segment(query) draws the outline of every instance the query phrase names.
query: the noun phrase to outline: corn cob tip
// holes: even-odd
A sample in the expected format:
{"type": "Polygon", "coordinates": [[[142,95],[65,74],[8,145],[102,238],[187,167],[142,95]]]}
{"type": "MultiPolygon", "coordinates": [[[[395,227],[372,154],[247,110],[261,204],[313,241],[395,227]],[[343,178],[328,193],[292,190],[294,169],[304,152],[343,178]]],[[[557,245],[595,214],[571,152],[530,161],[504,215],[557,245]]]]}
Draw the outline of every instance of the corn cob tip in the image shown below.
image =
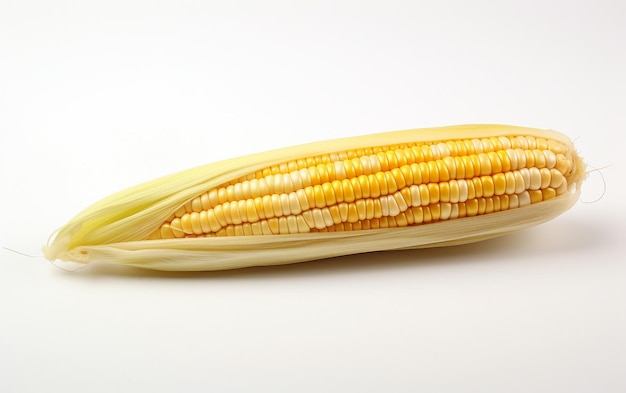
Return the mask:
{"type": "Polygon", "coordinates": [[[68,234],[64,234],[64,236],[58,236],[58,231],[55,231],[50,237],[47,242],[42,248],[43,255],[48,261],[53,262],[58,260],[63,261],[71,261],[79,263],[87,263],[87,253],[82,253],[77,249],[70,249],[69,245],[72,237],[68,234]]]}

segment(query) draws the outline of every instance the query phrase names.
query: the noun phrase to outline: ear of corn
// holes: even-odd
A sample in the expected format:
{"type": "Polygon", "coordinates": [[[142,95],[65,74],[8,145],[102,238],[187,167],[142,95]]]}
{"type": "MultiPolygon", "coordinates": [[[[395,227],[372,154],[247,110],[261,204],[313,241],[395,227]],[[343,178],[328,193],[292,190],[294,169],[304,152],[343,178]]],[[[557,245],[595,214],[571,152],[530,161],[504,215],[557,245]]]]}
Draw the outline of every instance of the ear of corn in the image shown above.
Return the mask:
{"type": "Polygon", "coordinates": [[[490,238],[549,220],[569,209],[577,200],[581,183],[585,175],[584,165],[567,136],[554,131],[499,125],[466,125],[390,132],[314,143],[252,155],[195,168],[148,182],[110,196],[84,210],[53,235],[44,249],[47,259],[86,263],[96,261],[165,270],[214,270],[289,263],[363,252],[454,245],[490,238]]]}

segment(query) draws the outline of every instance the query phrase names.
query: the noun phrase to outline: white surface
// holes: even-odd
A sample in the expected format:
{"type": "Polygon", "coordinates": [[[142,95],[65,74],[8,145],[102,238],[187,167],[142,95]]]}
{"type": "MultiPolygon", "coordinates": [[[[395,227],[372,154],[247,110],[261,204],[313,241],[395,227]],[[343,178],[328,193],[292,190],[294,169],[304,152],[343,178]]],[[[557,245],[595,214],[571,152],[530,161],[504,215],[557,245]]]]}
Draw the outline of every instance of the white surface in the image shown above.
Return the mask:
{"type": "MultiPolygon", "coordinates": [[[[626,291],[624,179],[626,60],[626,8],[621,1],[432,2],[370,1],[261,2],[119,1],[0,1],[0,169],[4,223],[0,228],[0,245],[36,255],[49,233],[93,201],[133,184],[206,162],[296,143],[389,130],[463,123],[492,122],[558,129],[572,136],[586,161],[602,170],[608,191],[597,203],[581,204],[550,223],[499,239],[457,248],[353,256],[290,266],[205,274],[167,274],[96,266],[69,274],[39,259],[0,250],[0,392],[323,392],[626,392],[626,291]]],[[[593,172],[582,193],[585,200],[599,199],[603,184],[593,172]]]]}

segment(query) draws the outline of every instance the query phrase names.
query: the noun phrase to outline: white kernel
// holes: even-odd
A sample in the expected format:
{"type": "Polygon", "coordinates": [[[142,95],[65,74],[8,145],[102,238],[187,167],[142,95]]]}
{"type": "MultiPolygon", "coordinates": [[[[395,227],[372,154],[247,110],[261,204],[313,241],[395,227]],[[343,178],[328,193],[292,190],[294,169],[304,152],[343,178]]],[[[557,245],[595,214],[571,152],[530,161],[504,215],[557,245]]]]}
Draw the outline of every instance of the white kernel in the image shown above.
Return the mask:
{"type": "Polygon", "coordinates": [[[379,199],[383,216],[389,216],[389,205],[386,196],[381,196],[379,199]]]}
{"type": "Polygon", "coordinates": [[[294,171],[289,174],[293,189],[295,190],[303,188],[302,185],[302,180],[300,176],[300,172],[298,171],[294,171]]]}
{"type": "Polygon", "coordinates": [[[335,177],[337,180],[342,180],[346,178],[346,174],[344,164],[340,161],[335,161],[334,163],[335,177]]]}
{"type": "Polygon", "coordinates": [[[309,210],[310,206],[307,198],[306,193],[303,189],[300,189],[296,191],[297,200],[298,200],[301,211],[304,211],[309,210]]]}
{"type": "Polygon", "coordinates": [[[440,203],[440,219],[442,220],[446,220],[450,218],[452,211],[452,204],[450,203],[440,203]]]}
{"type": "Polygon", "coordinates": [[[465,202],[467,201],[469,192],[467,182],[466,180],[462,179],[463,180],[458,180],[457,183],[459,187],[459,202],[465,202]]]}
{"type": "Polygon", "coordinates": [[[483,151],[483,146],[482,142],[478,139],[472,139],[471,142],[473,146],[475,154],[482,153],[483,151]]]}
{"type": "Polygon", "coordinates": [[[371,162],[370,157],[366,156],[362,156],[361,158],[360,156],[360,160],[364,175],[367,175],[371,173],[371,162]]]}
{"type": "Polygon", "coordinates": [[[308,227],[311,228],[311,229],[316,227],[312,211],[304,211],[301,216],[305,221],[308,227]]]}
{"type": "Polygon", "coordinates": [[[395,199],[392,195],[390,195],[383,198],[387,200],[387,202],[390,216],[396,216],[400,213],[400,209],[395,199]]]}
{"type": "Polygon", "coordinates": [[[525,191],[520,194],[519,195],[519,206],[521,207],[526,206],[531,204],[531,199],[530,195],[528,191],[525,191]]]}
{"type": "Polygon", "coordinates": [[[253,198],[260,197],[261,195],[259,187],[259,180],[257,179],[251,179],[249,182],[250,193],[250,197],[253,198]]]}
{"type": "Polygon", "coordinates": [[[449,148],[445,143],[442,142],[436,145],[440,153],[441,158],[442,157],[446,157],[451,155],[449,148]]]}
{"type": "Polygon", "coordinates": [[[451,209],[450,215],[448,216],[452,219],[455,219],[459,217],[459,209],[458,204],[452,204],[451,209]]]}
{"type": "Polygon", "coordinates": [[[298,226],[298,224],[295,216],[288,216],[287,218],[287,222],[288,230],[290,234],[295,234],[299,233],[298,226]]]}
{"type": "Polygon", "coordinates": [[[289,194],[284,193],[279,195],[282,211],[283,216],[287,216],[291,214],[291,206],[289,194]]]}
{"type": "Polygon", "coordinates": [[[543,153],[545,157],[546,161],[546,167],[550,169],[555,167],[557,161],[556,156],[552,151],[548,150],[544,150],[543,153]]]}
{"type": "Polygon", "coordinates": [[[562,173],[555,169],[551,169],[551,178],[550,187],[556,189],[558,189],[562,184],[566,182],[564,177],[562,173]]]}
{"type": "Polygon", "coordinates": [[[264,178],[262,178],[258,180],[259,186],[259,191],[260,195],[267,195],[271,193],[269,185],[266,179],[264,178]]]}
{"type": "Polygon", "coordinates": [[[235,198],[235,200],[238,200],[244,198],[243,188],[242,187],[242,183],[237,183],[233,185],[233,191],[235,198]]]}
{"type": "Polygon", "coordinates": [[[275,186],[274,175],[269,175],[265,177],[261,180],[264,180],[267,186],[268,192],[266,193],[271,194],[272,194],[276,193],[275,186]]]}
{"type": "Polygon", "coordinates": [[[279,233],[282,234],[289,234],[289,229],[288,222],[286,217],[281,217],[278,219],[279,229],[279,233]]]}
{"type": "Polygon", "coordinates": [[[282,209],[282,205],[279,194],[273,194],[270,196],[271,200],[271,205],[275,216],[280,218],[283,214],[282,209]]]}
{"type": "Polygon", "coordinates": [[[370,166],[371,170],[370,173],[376,173],[381,171],[382,170],[380,161],[376,155],[371,155],[369,156],[370,160],[370,166]]]}
{"type": "Polygon", "coordinates": [[[519,165],[518,167],[517,153],[512,149],[508,149],[507,148],[506,153],[509,158],[512,170],[518,169],[519,165]]]}
{"type": "Polygon", "coordinates": [[[518,157],[517,159],[518,163],[517,169],[525,168],[527,164],[526,155],[524,151],[525,150],[518,149],[517,148],[516,153],[518,157]]]}
{"type": "Polygon", "coordinates": [[[411,193],[411,205],[412,207],[416,207],[421,206],[421,200],[420,196],[419,187],[416,185],[412,185],[409,189],[411,193]]]}
{"type": "MultiPolygon", "coordinates": [[[[296,215],[301,213],[301,208],[299,200],[296,192],[292,192],[288,194],[289,206],[290,214],[292,214],[296,215]]],[[[298,190],[301,191],[303,190],[298,190]]]]}
{"type": "Polygon", "coordinates": [[[515,194],[519,194],[527,189],[527,184],[528,184],[524,179],[520,171],[514,171],[515,181],[515,194]]]}
{"type": "Polygon", "coordinates": [[[301,233],[306,233],[310,232],[310,229],[305,220],[303,217],[304,216],[297,216],[297,224],[298,232],[301,233]]]}
{"type": "Polygon", "coordinates": [[[499,140],[502,145],[502,149],[505,150],[510,149],[511,147],[511,143],[508,137],[501,136],[497,138],[499,139],[499,140]]]}
{"type": "Polygon", "coordinates": [[[264,235],[271,235],[272,233],[272,232],[267,222],[268,221],[262,221],[260,222],[261,226],[261,230],[264,235]]]}
{"type": "Polygon", "coordinates": [[[535,167],[533,167],[528,169],[529,177],[529,189],[532,190],[539,190],[541,187],[542,179],[540,171],[535,167]]]}
{"type": "Polygon", "coordinates": [[[409,208],[407,202],[404,197],[400,191],[397,191],[397,192],[393,194],[393,196],[400,210],[401,211],[405,211],[409,208]]]}
{"type": "Polygon", "coordinates": [[[304,168],[299,170],[299,176],[301,180],[301,188],[305,188],[312,185],[311,180],[310,173],[308,169],[304,168]]]}
{"type": "MultiPolygon", "coordinates": [[[[282,176],[283,191],[280,191],[287,193],[293,191],[294,189],[293,183],[290,174],[285,173],[282,176]]],[[[275,176],[278,177],[280,176],[275,176]]]]}
{"type": "Polygon", "coordinates": [[[525,185],[524,189],[527,190],[530,188],[531,181],[530,170],[527,168],[522,168],[517,172],[519,172],[523,179],[524,185],[525,185]]]}
{"type": "Polygon", "coordinates": [[[506,185],[505,194],[506,194],[510,195],[515,193],[516,189],[516,181],[515,172],[507,172],[505,173],[506,185]]]}
{"type": "Polygon", "coordinates": [[[316,208],[311,210],[311,211],[315,226],[315,228],[320,229],[326,228],[325,224],[321,209],[317,208],[316,208]]]}
{"type": "Polygon", "coordinates": [[[334,222],[331,214],[328,208],[325,208],[321,209],[323,219],[326,227],[330,227],[330,226],[334,225],[334,222]]]}

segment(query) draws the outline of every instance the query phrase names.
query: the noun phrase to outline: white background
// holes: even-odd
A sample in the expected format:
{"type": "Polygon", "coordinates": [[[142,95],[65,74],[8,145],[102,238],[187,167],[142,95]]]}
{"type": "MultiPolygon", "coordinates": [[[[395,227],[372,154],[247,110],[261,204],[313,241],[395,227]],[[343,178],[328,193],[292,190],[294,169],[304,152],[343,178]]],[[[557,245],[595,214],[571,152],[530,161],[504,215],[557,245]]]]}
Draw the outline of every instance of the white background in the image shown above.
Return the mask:
{"type": "Polygon", "coordinates": [[[173,274],[95,266],[69,274],[44,261],[0,249],[0,392],[417,392],[626,392],[626,277],[624,192],[626,103],[626,7],[624,1],[261,1],[60,1],[0,0],[0,167],[2,219],[0,245],[36,256],[50,233],[92,202],[123,188],[179,170],[233,156],[317,140],[398,129],[467,123],[503,123],[561,130],[571,136],[592,168],[602,168],[606,189],[598,172],[592,172],[583,190],[583,202],[552,222],[512,235],[472,245],[438,250],[375,253],[288,266],[213,273],[173,274]]]}

